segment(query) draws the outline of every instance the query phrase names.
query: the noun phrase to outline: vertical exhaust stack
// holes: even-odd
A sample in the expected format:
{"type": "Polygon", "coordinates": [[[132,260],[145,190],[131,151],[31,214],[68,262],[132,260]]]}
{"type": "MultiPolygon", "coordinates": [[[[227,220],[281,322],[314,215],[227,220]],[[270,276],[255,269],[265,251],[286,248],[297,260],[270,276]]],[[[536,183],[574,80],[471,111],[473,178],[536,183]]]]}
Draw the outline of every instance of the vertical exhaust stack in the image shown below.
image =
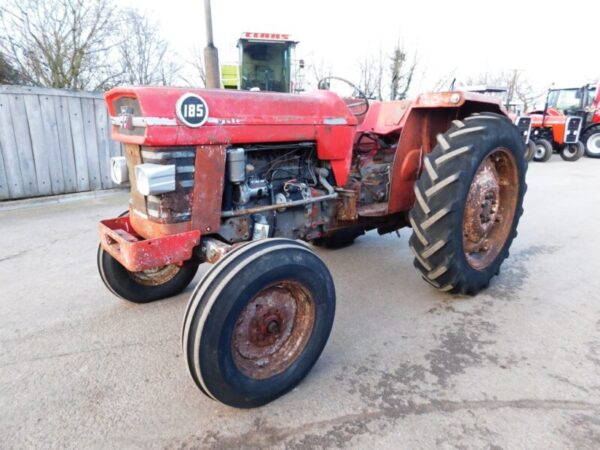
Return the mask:
{"type": "Polygon", "coordinates": [[[211,4],[209,0],[204,0],[205,13],[207,40],[207,44],[204,50],[204,59],[206,75],[206,88],[221,88],[219,69],[218,51],[214,44],[212,24],[211,4]]]}

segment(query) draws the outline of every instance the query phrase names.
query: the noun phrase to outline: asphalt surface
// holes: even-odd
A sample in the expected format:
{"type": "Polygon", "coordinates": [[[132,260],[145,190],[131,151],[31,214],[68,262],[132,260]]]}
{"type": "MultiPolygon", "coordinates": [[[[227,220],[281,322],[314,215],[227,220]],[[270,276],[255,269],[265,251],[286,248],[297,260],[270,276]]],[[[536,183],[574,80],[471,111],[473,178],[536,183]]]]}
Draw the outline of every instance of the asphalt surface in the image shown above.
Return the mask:
{"type": "Polygon", "coordinates": [[[126,208],[127,196],[122,194],[70,203],[0,212],[0,448],[254,448],[266,446],[294,448],[555,448],[592,449],[600,446],[600,160],[585,159],[568,164],[555,155],[549,163],[530,165],[524,216],[509,258],[488,290],[474,298],[445,296],[434,291],[416,274],[407,243],[411,230],[402,230],[400,238],[369,233],[349,248],[336,251],[317,250],[329,265],[336,283],[338,306],[333,333],[321,358],[309,376],[293,392],[261,409],[243,411],[223,406],[203,396],[189,378],[179,345],[182,315],[192,288],[175,298],[146,305],[134,305],[117,299],[105,289],[96,272],[97,220],[116,215],[126,208]]]}

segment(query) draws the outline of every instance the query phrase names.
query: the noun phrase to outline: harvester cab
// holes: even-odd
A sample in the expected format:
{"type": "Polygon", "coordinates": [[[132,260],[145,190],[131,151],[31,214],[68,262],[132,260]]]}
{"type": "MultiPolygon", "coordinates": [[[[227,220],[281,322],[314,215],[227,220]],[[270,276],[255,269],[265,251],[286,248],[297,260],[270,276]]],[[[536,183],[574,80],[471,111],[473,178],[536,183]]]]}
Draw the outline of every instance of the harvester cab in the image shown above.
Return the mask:
{"type": "Polygon", "coordinates": [[[297,43],[288,34],[244,32],[238,41],[237,46],[239,50],[239,65],[227,64],[221,67],[222,82],[224,87],[229,89],[252,90],[278,92],[293,92],[292,65],[294,49],[297,43]]]}
{"type": "MultiPolygon", "coordinates": [[[[409,246],[414,255],[413,264],[425,282],[442,292],[473,295],[487,287],[492,277],[498,274],[516,234],[526,187],[523,136],[496,99],[471,92],[433,92],[410,100],[370,103],[364,96],[344,99],[327,89],[305,94],[235,90],[134,87],[112,89],[106,95],[114,139],[124,144],[126,157],[113,160],[114,181],[131,181],[129,213],[100,221],[97,260],[100,277],[111,292],[128,301],[143,303],[178,295],[192,282],[200,263],[213,264],[192,292],[184,316],[182,331],[183,357],[195,386],[210,398],[235,407],[248,408],[266,404],[296,387],[312,368],[324,348],[333,325],[336,302],[334,279],[313,247],[301,241],[329,247],[349,245],[368,229],[388,234],[404,227],[413,228],[409,246]]],[[[255,83],[288,83],[281,65],[275,64],[282,78],[256,76],[257,63],[278,59],[264,50],[254,50],[246,81],[251,89],[255,83]]],[[[398,268],[406,267],[406,259],[399,258],[398,268]]]]}
{"type": "Polygon", "coordinates": [[[580,135],[580,140],[585,148],[585,154],[589,157],[596,158],[600,158],[600,83],[589,83],[580,87],[554,88],[549,90],[548,95],[548,110],[553,112],[557,111],[566,116],[580,116],[583,120],[580,135]]]}

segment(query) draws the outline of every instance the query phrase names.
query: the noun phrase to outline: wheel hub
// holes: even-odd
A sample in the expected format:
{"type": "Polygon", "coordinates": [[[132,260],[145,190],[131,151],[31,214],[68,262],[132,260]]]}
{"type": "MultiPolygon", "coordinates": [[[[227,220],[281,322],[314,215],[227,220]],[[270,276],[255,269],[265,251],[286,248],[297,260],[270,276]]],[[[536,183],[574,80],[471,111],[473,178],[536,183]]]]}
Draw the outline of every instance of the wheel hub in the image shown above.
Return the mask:
{"type": "Polygon", "coordinates": [[[540,158],[541,158],[545,155],[546,151],[545,147],[539,144],[536,144],[535,157],[539,159],[540,158]]]}
{"type": "Polygon", "coordinates": [[[174,264],[170,264],[159,268],[138,272],[129,272],[129,276],[138,283],[147,286],[158,286],[168,282],[176,276],[180,269],[180,267],[174,264]]]}
{"type": "Polygon", "coordinates": [[[240,314],[234,326],[232,344],[234,362],[246,376],[257,379],[265,379],[282,372],[294,362],[304,349],[314,325],[315,314],[314,301],[307,291],[297,282],[285,281],[262,289],[246,306],[240,314]]]}
{"type": "Polygon", "coordinates": [[[515,213],[517,198],[519,189],[516,164],[513,155],[505,149],[496,149],[489,154],[480,165],[473,178],[466,201],[463,217],[463,247],[467,261],[474,268],[480,270],[488,266],[498,255],[507,239],[515,213]]]}

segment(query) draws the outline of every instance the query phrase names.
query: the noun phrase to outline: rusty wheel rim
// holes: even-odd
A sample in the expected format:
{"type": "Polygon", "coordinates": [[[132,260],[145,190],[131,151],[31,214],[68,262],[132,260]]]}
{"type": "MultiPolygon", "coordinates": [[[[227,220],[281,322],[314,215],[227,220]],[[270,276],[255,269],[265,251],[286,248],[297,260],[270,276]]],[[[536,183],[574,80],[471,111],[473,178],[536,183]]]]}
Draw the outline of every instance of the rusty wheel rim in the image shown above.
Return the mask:
{"type": "Polygon", "coordinates": [[[315,303],[313,297],[301,284],[294,281],[283,281],[269,286],[259,291],[245,307],[238,318],[233,330],[232,349],[234,363],[243,374],[254,379],[266,379],[281,373],[293,364],[301,354],[306,346],[314,326],[315,318],[315,303]]]}
{"type": "Polygon", "coordinates": [[[471,183],[463,215],[463,248],[467,261],[472,268],[482,270],[489,266],[497,257],[507,241],[512,225],[515,214],[519,189],[518,172],[515,159],[511,152],[505,148],[496,148],[489,153],[480,164],[471,183]]]}
{"type": "Polygon", "coordinates": [[[166,283],[170,281],[179,273],[180,266],[173,264],[154,269],[137,272],[129,272],[130,277],[139,284],[146,286],[158,286],[166,283]]]}

